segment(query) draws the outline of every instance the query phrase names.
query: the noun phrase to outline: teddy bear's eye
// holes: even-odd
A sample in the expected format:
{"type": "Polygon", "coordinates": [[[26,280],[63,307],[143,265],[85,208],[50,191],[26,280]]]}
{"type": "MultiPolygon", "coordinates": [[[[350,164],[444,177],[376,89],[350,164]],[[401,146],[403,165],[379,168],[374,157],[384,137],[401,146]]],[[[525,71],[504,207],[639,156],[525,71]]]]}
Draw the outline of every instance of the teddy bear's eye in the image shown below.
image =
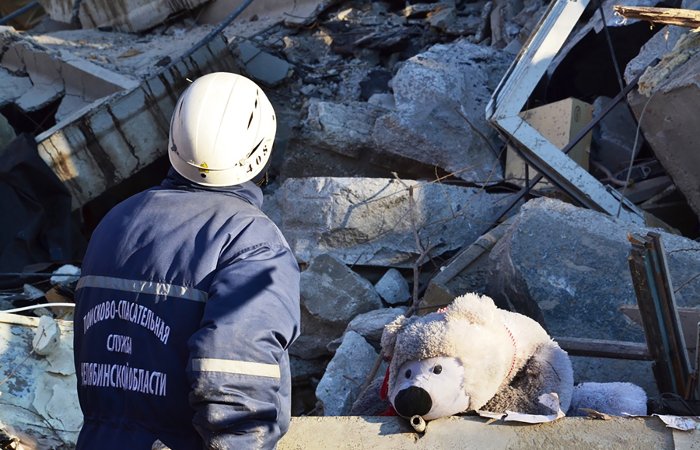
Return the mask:
{"type": "Polygon", "coordinates": [[[442,371],[442,367],[441,365],[437,365],[435,366],[434,366],[433,370],[432,370],[434,374],[440,374],[442,371]]]}
{"type": "Polygon", "coordinates": [[[405,374],[405,378],[409,379],[411,377],[412,373],[410,369],[406,370],[405,374]]]}

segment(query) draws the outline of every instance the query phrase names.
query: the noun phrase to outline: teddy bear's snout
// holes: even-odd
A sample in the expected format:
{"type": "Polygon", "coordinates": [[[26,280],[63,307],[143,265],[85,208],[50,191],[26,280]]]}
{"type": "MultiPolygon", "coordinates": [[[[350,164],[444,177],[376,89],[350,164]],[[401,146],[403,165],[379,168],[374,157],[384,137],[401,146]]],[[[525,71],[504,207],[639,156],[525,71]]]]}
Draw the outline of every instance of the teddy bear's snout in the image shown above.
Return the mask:
{"type": "Polygon", "coordinates": [[[428,413],[432,407],[432,400],[430,394],[424,389],[416,386],[412,386],[398,392],[394,400],[394,407],[397,413],[404,417],[412,417],[416,415],[422,416],[428,413]]]}

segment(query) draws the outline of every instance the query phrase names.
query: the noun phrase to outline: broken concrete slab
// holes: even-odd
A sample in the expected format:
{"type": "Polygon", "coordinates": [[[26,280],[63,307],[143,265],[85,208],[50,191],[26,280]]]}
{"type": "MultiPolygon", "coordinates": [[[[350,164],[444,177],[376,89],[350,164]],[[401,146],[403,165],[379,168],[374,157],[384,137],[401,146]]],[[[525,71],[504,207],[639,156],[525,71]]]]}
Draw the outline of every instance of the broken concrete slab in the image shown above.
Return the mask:
{"type": "Polygon", "coordinates": [[[60,73],[61,65],[59,61],[48,53],[32,47],[29,42],[18,39],[8,45],[7,50],[3,52],[0,64],[5,68],[15,73],[27,73],[33,86],[15,101],[22,110],[29,112],[36,110],[60,97],[64,90],[64,80],[60,73]]]}
{"type": "Polygon", "coordinates": [[[329,363],[323,376],[316,388],[316,396],[321,406],[322,415],[329,416],[338,416],[347,415],[375,361],[378,355],[374,348],[361,336],[353,331],[349,331],[344,335],[342,343],[329,363]]]}
{"type": "MultiPolygon", "coordinates": [[[[542,198],[529,201],[523,206],[506,233],[493,248],[490,256],[496,275],[492,281],[489,292],[518,311],[532,301],[542,313],[542,317],[552,336],[563,336],[634,341],[643,341],[642,330],[625,320],[618,307],[625,304],[635,304],[636,300],[627,261],[630,247],[627,237],[628,233],[643,234],[652,229],[624,223],[605,214],[578,207],[553,199],[542,198]],[[545,234],[548,239],[538,239],[545,234]]],[[[700,306],[700,282],[689,282],[700,270],[700,243],[680,236],[660,231],[668,255],[669,271],[676,286],[684,286],[675,294],[678,306],[700,306]]]]}
{"type": "Polygon", "coordinates": [[[308,107],[308,113],[303,123],[301,139],[305,145],[331,151],[354,158],[359,158],[362,152],[373,147],[372,131],[376,119],[382,114],[386,113],[386,109],[366,102],[350,102],[343,104],[322,101],[318,99],[310,99],[308,107]]]}
{"type": "MultiPolygon", "coordinates": [[[[254,2],[242,12],[236,23],[224,30],[224,34],[228,36],[230,31],[240,36],[250,37],[277,23],[282,23],[291,27],[300,27],[310,25],[320,13],[340,1],[336,0],[302,0],[291,2],[283,0],[259,0],[254,2]]],[[[203,24],[218,24],[232,11],[243,3],[241,0],[214,0],[203,8],[197,20],[203,24]]]]}
{"type": "Polygon", "coordinates": [[[183,24],[176,24],[161,33],[139,34],[91,29],[65,30],[25,36],[33,42],[58,54],[64,59],[77,58],[99,66],[110,72],[132,79],[138,82],[154,76],[164,68],[207,35],[212,30],[211,26],[187,27],[183,24]]]}
{"type": "Polygon", "coordinates": [[[18,76],[11,73],[4,68],[0,66],[0,106],[4,106],[9,103],[11,103],[28,91],[33,86],[28,76],[18,76]]]}
{"type": "Polygon", "coordinates": [[[438,44],[406,61],[391,81],[397,110],[377,118],[373,134],[376,148],[381,152],[395,155],[438,167],[464,180],[481,183],[497,182],[502,179],[500,164],[496,150],[496,132],[487,124],[483,112],[491,94],[511,61],[511,56],[497,50],[470,43],[465,38],[449,44],[438,44]]]}
{"type": "Polygon", "coordinates": [[[63,101],[54,117],[57,121],[95,101],[123,90],[133,88],[139,84],[136,80],[110,71],[81,58],[68,54],[64,56],[55,51],[41,45],[32,39],[9,30],[3,30],[0,37],[3,47],[0,62],[3,78],[8,78],[9,84],[3,90],[17,89],[13,92],[4,92],[0,103],[12,102],[24,112],[36,111],[63,97],[63,101]]]}
{"type": "Polygon", "coordinates": [[[0,379],[5,380],[0,386],[0,422],[7,424],[41,443],[38,448],[59,448],[63,445],[74,447],[83,420],[75,388],[77,382],[73,362],[72,322],[59,320],[55,322],[60,330],[60,338],[56,347],[45,356],[40,356],[32,352],[32,342],[41,319],[11,314],[0,314],[0,379]]]}
{"type": "Polygon", "coordinates": [[[280,227],[300,262],[306,262],[323,253],[331,254],[347,264],[393,267],[411,267],[422,252],[434,256],[456,250],[472,242],[497,219],[512,194],[490,194],[480,189],[410,180],[371,178],[325,178],[312,177],[301,179],[287,179],[262,207],[280,227]],[[416,248],[416,232],[423,248],[416,248]]]}
{"type": "MultiPolygon", "coordinates": [[[[79,8],[78,17],[82,28],[112,28],[119,31],[134,32],[144,31],[159,25],[166,19],[176,13],[193,9],[207,2],[209,0],[180,0],[176,2],[165,2],[158,0],[91,0],[78,2],[79,8]]],[[[71,23],[75,0],[40,0],[41,4],[52,19],[60,22],[71,23]]]]}
{"type": "Polygon", "coordinates": [[[256,81],[264,86],[273,87],[278,85],[287,79],[292,69],[288,62],[261,49],[247,41],[232,44],[231,48],[237,50],[243,63],[243,68],[246,74],[256,81]]]}
{"type": "MultiPolygon", "coordinates": [[[[491,251],[490,258],[492,274],[486,293],[494,298],[499,305],[525,314],[541,322],[552,336],[644,342],[644,333],[618,310],[621,305],[637,303],[628,264],[630,246],[627,237],[628,233],[643,234],[650,229],[626,223],[602,213],[578,207],[553,199],[540,198],[527,202],[515,217],[512,225],[491,251]]],[[[700,272],[700,243],[677,235],[661,232],[662,240],[667,251],[670,275],[676,286],[684,286],[675,294],[678,306],[700,306],[700,285],[694,277],[700,272]]],[[[574,362],[575,372],[580,380],[597,381],[630,380],[642,386],[649,393],[656,391],[648,362],[637,361],[599,360],[595,358],[581,358],[574,362]]]]}
{"type": "MultiPolygon", "coordinates": [[[[697,106],[700,101],[700,74],[700,36],[696,33],[688,32],[679,38],[672,51],[665,54],[658,64],[648,67],[640,79],[638,92],[631,93],[628,98],[629,103],[637,118],[646,139],[660,163],[686,198],[689,205],[698,217],[700,217],[700,187],[697,182],[697,167],[700,167],[700,159],[696,153],[688,150],[695,147],[697,142],[697,106]]],[[[652,52],[654,47],[650,46],[647,51],[652,52]]],[[[645,61],[650,56],[644,56],[645,61]]]]}
{"type": "Polygon", "coordinates": [[[214,39],[188,57],[173,64],[157,75],[147,79],[133,89],[120,92],[88,110],[84,108],[36,137],[39,154],[72,194],[74,210],[80,207],[106,190],[118,184],[166,153],[170,116],[179,95],[188,84],[188,80],[209,72],[218,71],[238,72],[238,68],[223,38],[219,37],[214,39]]]}
{"type": "Polygon", "coordinates": [[[341,336],[349,322],[358,315],[382,307],[381,299],[370,282],[354,272],[342,262],[332,256],[323,254],[315,258],[301,274],[301,335],[290,349],[290,354],[308,359],[319,357],[329,353],[327,346],[329,342],[341,336]]]}

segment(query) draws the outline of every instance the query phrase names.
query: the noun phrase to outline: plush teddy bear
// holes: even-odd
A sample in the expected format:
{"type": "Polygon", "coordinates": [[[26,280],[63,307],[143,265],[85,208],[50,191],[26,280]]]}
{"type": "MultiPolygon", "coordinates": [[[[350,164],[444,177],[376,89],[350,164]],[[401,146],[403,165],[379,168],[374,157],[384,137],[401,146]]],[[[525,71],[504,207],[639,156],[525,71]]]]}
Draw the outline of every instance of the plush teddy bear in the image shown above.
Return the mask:
{"type": "Polygon", "coordinates": [[[556,407],[542,398],[553,393],[557,395],[560,410],[577,416],[577,408],[587,408],[613,415],[646,415],[646,395],[642,389],[630,383],[586,383],[574,388],[572,364],[569,357],[537,322],[524,315],[497,308],[491,298],[474,294],[467,294],[457,298],[445,309],[422,316],[400,316],[386,326],[381,339],[382,355],[389,363],[382,394],[398,415],[408,418],[419,418],[418,422],[478,410],[502,413],[509,411],[527,414],[547,415],[556,414],[556,407]]]}

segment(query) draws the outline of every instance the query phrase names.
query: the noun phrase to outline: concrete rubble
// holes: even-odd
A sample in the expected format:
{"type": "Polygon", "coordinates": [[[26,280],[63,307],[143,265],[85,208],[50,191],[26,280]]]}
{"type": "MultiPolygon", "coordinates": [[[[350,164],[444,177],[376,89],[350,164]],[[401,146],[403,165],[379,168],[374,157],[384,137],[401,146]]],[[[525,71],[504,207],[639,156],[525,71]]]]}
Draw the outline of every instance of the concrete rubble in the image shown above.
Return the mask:
{"type": "Polygon", "coordinates": [[[341,345],[336,351],[335,355],[328,365],[324,375],[316,389],[316,396],[322,406],[322,415],[334,416],[347,415],[354,401],[359,394],[367,373],[371,370],[374,360],[379,356],[372,346],[368,344],[364,338],[352,330],[345,334],[341,345]]]}
{"type": "Polygon", "coordinates": [[[24,112],[32,112],[44,107],[48,104],[57,100],[62,100],[55,115],[57,120],[97,100],[123,90],[135,87],[137,83],[134,79],[111,72],[91,62],[69,54],[64,56],[45,47],[33,40],[22,36],[8,27],[3,27],[0,34],[3,50],[0,56],[0,73],[4,78],[0,105],[13,103],[24,112]]]}
{"type": "MultiPolygon", "coordinates": [[[[625,73],[627,78],[643,71],[638,92],[631,93],[629,97],[630,105],[640,123],[645,137],[659,160],[696,215],[700,215],[700,189],[697,183],[697,175],[694,170],[699,161],[694,153],[686,150],[696,144],[696,107],[700,98],[698,71],[700,67],[700,40],[695,32],[668,25],[670,36],[664,40],[665,32],[660,32],[658,37],[647,45],[625,73]],[[661,58],[657,64],[649,64],[653,58],[661,58]]],[[[698,3],[685,2],[693,9],[700,7],[698,3]]]]}
{"type": "Polygon", "coordinates": [[[484,118],[485,102],[510,62],[510,56],[462,39],[451,44],[437,45],[405,62],[391,81],[395,102],[395,110],[377,119],[373,132],[373,137],[377,147],[388,154],[439,167],[465,180],[486,184],[496,182],[502,179],[498,155],[494,148],[495,131],[488,126],[484,118]],[[454,146],[453,142],[460,142],[460,146],[454,146]]]}
{"type": "MultiPolygon", "coordinates": [[[[620,90],[605,38],[609,32],[627,83],[643,72],[637,89],[592,128],[589,173],[650,214],[646,227],[630,225],[603,213],[574,206],[569,193],[548,182],[537,185],[533,195],[516,196],[520,185],[504,173],[508,144],[486,120],[485,109],[491,95],[549,6],[542,0],[443,1],[425,2],[310,0],[291,2],[257,0],[228,26],[211,33],[242,2],[233,0],[158,2],[150,0],[82,0],[41,0],[56,29],[19,31],[0,27],[0,151],[15,135],[32,130],[41,157],[71,193],[73,214],[85,214],[91,204],[119,199],[143,187],[139,178],[165,160],[169,120],[175,101],[189,81],[205,73],[222,70],[246,74],[264,86],[276,110],[279,125],[263,209],[277,223],[301,264],[301,336],[291,347],[294,416],[341,416],[353,414],[353,404],[364,385],[381,383],[386,367],[377,354],[383,327],[399,315],[432,311],[466,291],[490,294],[501,307],[522,312],[543,323],[552,336],[644,343],[643,328],[619,310],[637,303],[628,265],[629,233],[662,232],[679,307],[699,308],[700,194],[697,183],[696,144],[700,37],[679,27],[651,28],[645,22],[620,20],[612,14],[613,4],[655,5],[654,1],[603,2],[604,20],[593,6],[579,21],[526,105],[531,110],[568,99],[592,106],[594,120],[620,90]]],[[[625,448],[693,448],[697,431],[670,431],[657,417],[587,421],[566,418],[547,429],[490,424],[468,416],[432,422],[419,442],[402,421],[389,418],[295,417],[279,448],[415,447],[463,448],[464,441],[557,448],[579,441],[592,448],[611,448],[625,435],[625,448]]],[[[72,368],[70,310],[44,306],[35,311],[41,318],[0,314],[0,380],[0,431],[47,449],[73,443],[82,420],[74,393],[75,374],[72,368]]],[[[651,362],[572,356],[577,381],[634,381],[651,396],[658,396],[651,362]]],[[[16,308],[20,302],[67,302],[80,267],[65,267],[48,292],[24,282],[11,296],[0,295],[2,310],[16,308]]],[[[561,122],[589,123],[587,118],[559,118],[561,122]]],[[[685,1],[683,8],[698,9],[698,2],[685,1]]],[[[556,125],[555,134],[572,124],[556,125]]],[[[568,128],[564,145],[575,132],[568,128]]],[[[530,179],[538,168],[525,169],[530,179]]]]}
{"type": "Polygon", "coordinates": [[[150,29],[160,24],[172,15],[181,11],[193,9],[209,0],[182,0],[175,2],[164,2],[156,0],[85,0],[78,2],[78,10],[74,11],[76,2],[72,0],[41,0],[41,5],[53,19],[59,22],[70,23],[77,18],[82,28],[110,28],[120,31],[136,32],[150,29]]]}
{"type": "Polygon", "coordinates": [[[41,319],[10,314],[0,314],[0,353],[2,360],[0,367],[0,379],[5,380],[0,386],[0,423],[10,425],[21,434],[23,445],[33,445],[37,448],[62,448],[66,445],[74,448],[83,419],[74,390],[77,383],[73,361],[72,321],[56,321],[44,315],[41,319]],[[52,329],[51,347],[43,345],[41,353],[34,350],[33,341],[46,342],[49,336],[37,335],[37,330],[42,330],[42,323],[44,329],[52,329]]]}
{"type": "Polygon", "coordinates": [[[336,258],[326,253],[313,259],[301,276],[301,303],[302,321],[301,336],[290,348],[291,355],[309,359],[321,356],[328,353],[327,344],[341,335],[349,322],[356,316],[382,306],[381,299],[370,282],[357,274],[336,258]],[[333,301],[329,302],[330,297],[333,301]]]}
{"type": "Polygon", "coordinates": [[[507,201],[511,198],[511,194],[490,194],[480,189],[410,180],[369,178],[315,178],[287,179],[266,202],[264,209],[280,227],[300,261],[306,262],[323,253],[331,254],[346,264],[399,267],[410,267],[422,253],[434,256],[458,249],[465,242],[472,242],[498,217],[507,201]],[[416,233],[421,247],[417,249],[416,233]]]}

